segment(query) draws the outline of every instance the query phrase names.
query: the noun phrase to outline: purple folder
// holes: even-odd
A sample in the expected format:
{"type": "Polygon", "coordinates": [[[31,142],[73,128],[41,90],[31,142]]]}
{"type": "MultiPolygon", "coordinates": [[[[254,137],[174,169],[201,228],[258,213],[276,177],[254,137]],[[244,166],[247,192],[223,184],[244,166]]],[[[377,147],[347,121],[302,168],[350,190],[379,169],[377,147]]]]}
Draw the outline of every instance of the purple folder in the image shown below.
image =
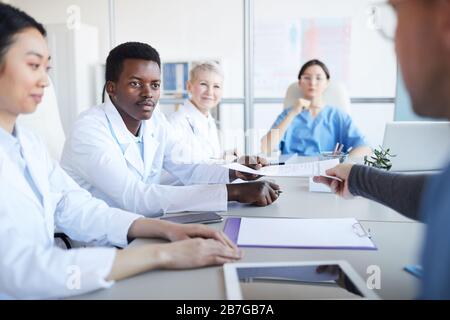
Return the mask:
{"type": "MultiPolygon", "coordinates": [[[[336,250],[334,249],[349,250],[379,250],[374,243],[374,247],[338,247],[340,246],[332,247],[318,247],[300,246],[302,245],[294,246],[282,246],[254,245],[239,245],[239,247],[255,247],[278,248],[286,248],[309,249],[331,249],[336,250]]],[[[229,217],[226,221],[224,228],[224,232],[230,239],[233,243],[237,244],[240,228],[241,222],[241,218],[233,217],[229,217]]]]}

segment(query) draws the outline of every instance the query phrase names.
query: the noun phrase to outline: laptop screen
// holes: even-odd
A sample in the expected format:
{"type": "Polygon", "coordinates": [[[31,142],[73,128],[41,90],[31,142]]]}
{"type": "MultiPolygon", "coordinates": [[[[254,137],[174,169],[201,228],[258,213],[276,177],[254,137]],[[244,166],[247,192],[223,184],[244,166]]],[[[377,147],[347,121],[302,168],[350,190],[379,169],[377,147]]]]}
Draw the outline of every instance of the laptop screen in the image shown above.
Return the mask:
{"type": "Polygon", "coordinates": [[[390,153],[396,156],[391,159],[392,165],[391,171],[430,171],[443,169],[446,165],[450,157],[450,122],[421,121],[419,122],[395,122],[387,123],[383,143],[383,149],[390,149],[390,153]]]}

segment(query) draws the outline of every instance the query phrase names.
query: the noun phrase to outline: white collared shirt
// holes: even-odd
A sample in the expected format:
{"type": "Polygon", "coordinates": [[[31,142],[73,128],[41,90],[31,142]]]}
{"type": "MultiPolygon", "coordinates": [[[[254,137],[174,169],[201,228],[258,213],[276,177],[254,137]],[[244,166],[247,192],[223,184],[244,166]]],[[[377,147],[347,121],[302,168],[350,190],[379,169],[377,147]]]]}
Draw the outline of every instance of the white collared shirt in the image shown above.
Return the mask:
{"type": "Polygon", "coordinates": [[[23,150],[17,137],[16,136],[16,127],[11,135],[3,129],[0,128],[0,142],[4,147],[6,151],[7,149],[6,155],[9,156],[12,161],[23,175],[27,182],[30,189],[34,194],[39,202],[43,205],[43,200],[41,194],[36,186],[36,184],[31,176],[30,171],[27,165],[23,154],[23,150]]]}
{"type": "Polygon", "coordinates": [[[221,159],[223,155],[220,145],[218,132],[215,120],[209,112],[207,117],[199,111],[189,100],[186,100],[179,110],[170,115],[168,120],[174,128],[181,140],[184,139],[185,143],[189,146],[192,153],[190,155],[186,155],[186,161],[190,160],[194,163],[201,161],[202,162],[209,162],[213,160],[221,159]]]}
{"type": "Polygon", "coordinates": [[[138,136],[135,136],[131,133],[130,133],[140,152],[140,154],[143,160],[144,150],[143,139],[143,135],[145,124],[145,122],[144,121],[141,125],[141,126],[139,129],[138,136]]]}
{"type": "Polygon", "coordinates": [[[71,135],[66,141],[61,162],[64,169],[84,188],[111,205],[148,216],[153,216],[168,212],[195,211],[227,211],[227,200],[228,196],[225,183],[229,183],[229,170],[218,165],[198,164],[184,164],[179,155],[184,153],[185,146],[174,137],[171,128],[163,114],[157,108],[143,127],[143,159],[133,138],[112,102],[108,101],[101,105],[93,107],[81,114],[75,123],[71,135]],[[183,186],[169,186],[160,184],[162,168],[182,181],[183,186]]]}

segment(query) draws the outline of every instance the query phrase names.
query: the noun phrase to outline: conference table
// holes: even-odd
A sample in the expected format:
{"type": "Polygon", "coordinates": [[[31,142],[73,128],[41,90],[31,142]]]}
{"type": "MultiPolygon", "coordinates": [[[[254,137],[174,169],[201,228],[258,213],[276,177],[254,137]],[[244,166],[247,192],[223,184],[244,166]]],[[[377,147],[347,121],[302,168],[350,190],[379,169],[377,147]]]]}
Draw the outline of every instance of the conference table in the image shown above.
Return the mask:
{"type": "MultiPolygon", "coordinates": [[[[425,228],[423,224],[413,221],[382,205],[360,197],[349,200],[343,199],[331,193],[309,192],[309,178],[277,178],[273,181],[279,184],[283,192],[277,201],[266,207],[256,207],[234,203],[229,204],[228,211],[220,213],[225,217],[223,222],[209,225],[214,228],[223,230],[227,218],[232,217],[310,218],[356,218],[366,230],[370,229],[373,242],[377,245],[377,250],[348,250],[281,248],[243,248],[244,256],[240,262],[280,262],[325,261],[346,260],[362,279],[367,281],[374,266],[380,270],[380,278],[379,289],[372,289],[382,299],[413,299],[417,297],[420,283],[417,278],[404,270],[404,266],[419,263],[422,242],[425,228]]],[[[187,270],[153,270],[115,283],[112,287],[76,297],[75,299],[173,299],[177,300],[196,299],[204,300],[215,299],[226,299],[226,292],[223,267],[216,266],[187,270]]],[[[136,239],[129,246],[137,246],[147,243],[160,243],[165,241],[150,239],[136,239]]],[[[257,299],[278,299],[269,292],[262,296],[258,296],[257,299]]],[[[290,299],[298,299],[294,294],[290,299]]]]}

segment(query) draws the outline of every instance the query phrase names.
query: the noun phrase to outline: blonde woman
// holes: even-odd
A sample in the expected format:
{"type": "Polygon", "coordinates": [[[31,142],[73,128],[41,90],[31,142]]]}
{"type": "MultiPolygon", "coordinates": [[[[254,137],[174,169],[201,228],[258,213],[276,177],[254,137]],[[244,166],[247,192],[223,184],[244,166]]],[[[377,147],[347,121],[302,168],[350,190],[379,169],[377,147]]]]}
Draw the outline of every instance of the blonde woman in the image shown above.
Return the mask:
{"type": "Polygon", "coordinates": [[[190,97],[184,103],[179,110],[175,112],[169,117],[169,121],[181,138],[190,146],[191,154],[185,156],[185,161],[200,162],[207,162],[222,159],[224,155],[220,145],[219,136],[215,120],[212,116],[210,111],[218,106],[222,98],[223,90],[223,82],[224,78],[222,69],[218,63],[213,61],[203,61],[194,65],[190,72],[187,88],[190,97]]]}

